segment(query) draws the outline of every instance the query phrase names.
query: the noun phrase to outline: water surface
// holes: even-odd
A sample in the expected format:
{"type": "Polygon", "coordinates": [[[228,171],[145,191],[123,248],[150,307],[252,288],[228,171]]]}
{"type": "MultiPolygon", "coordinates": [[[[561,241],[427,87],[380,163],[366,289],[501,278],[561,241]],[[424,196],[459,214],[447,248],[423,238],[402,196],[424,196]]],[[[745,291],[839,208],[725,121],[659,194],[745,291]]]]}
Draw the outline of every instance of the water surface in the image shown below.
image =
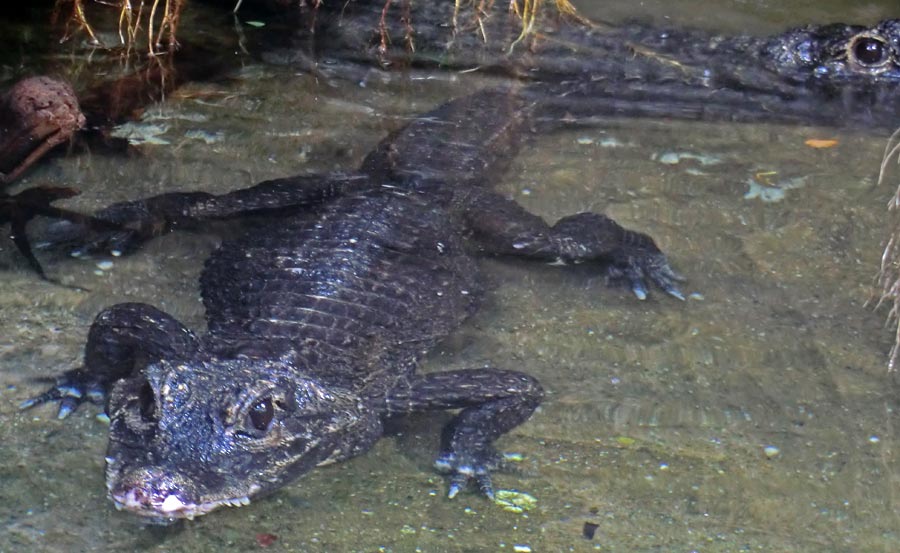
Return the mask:
{"type": "MultiPolygon", "coordinates": [[[[178,234],[153,241],[139,253],[98,268],[98,260],[43,258],[51,276],[90,291],[63,288],[37,280],[7,242],[0,242],[0,367],[0,551],[252,551],[260,534],[275,534],[272,551],[513,551],[516,545],[536,551],[896,551],[900,546],[900,446],[897,379],[885,371],[892,335],[883,325],[885,314],[864,306],[870,297],[887,221],[885,207],[893,189],[874,185],[886,137],[833,129],[627,120],[534,138],[498,188],[549,220],[580,211],[605,211],[625,226],[650,233],[688,280],[684,291],[696,294],[683,303],[656,293],[642,303],[588,269],[569,271],[524,262],[486,261],[491,293],[485,309],[430,357],[426,371],[488,363],[535,374],[549,393],[533,419],[500,440],[500,448],[526,455],[519,474],[497,474],[496,485],[536,495],[537,507],[526,514],[509,513],[472,493],[446,500],[446,482],[431,469],[442,414],[407,422],[360,459],[316,471],[271,497],[167,529],[145,528],[106,500],[102,469],[106,428],[91,406],[60,422],[49,407],[19,413],[15,405],[43,388],[32,380],[78,365],[90,320],[102,307],[121,301],[151,302],[198,329],[204,325],[196,278],[214,237],[178,234]],[[810,138],[837,138],[836,147],[814,150],[803,143],[810,138]],[[597,525],[593,540],[582,537],[585,524],[597,525]]],[[[187,188],[221,192],[275,177],[354,167],[383,135],[409,117],[492,82],[476,74],[371,72],[364,81],[326,81],[295,68],[248,61],[225,82],[190,84],[144,116],[167,144],[143,145],[130,156],[76,154],[54,158],[23,180],[19,187],[43,183],[74,185],[84,192],[67,205],[91,211],[112,202],[187,188]]],[[[775,32],[799,22],[839,20],[870,21],[897,14],[894,2],[584,2],[585,14],[611,21],[634,18],[732,31],[775,32]]]]}

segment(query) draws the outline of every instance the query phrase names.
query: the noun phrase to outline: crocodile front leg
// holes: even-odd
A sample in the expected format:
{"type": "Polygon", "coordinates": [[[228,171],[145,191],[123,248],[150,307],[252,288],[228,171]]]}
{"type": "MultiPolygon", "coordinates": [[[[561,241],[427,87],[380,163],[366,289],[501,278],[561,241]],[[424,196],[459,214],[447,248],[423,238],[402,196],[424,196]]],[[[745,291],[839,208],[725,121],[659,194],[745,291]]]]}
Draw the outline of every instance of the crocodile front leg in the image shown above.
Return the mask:
{"type": "Polygon", "coordinates": [[[490,472],[498,466],[501,458],[493,447],[494,440],[526,420],[540,403],[543,396],[543,390],[535,378],[520,372],[487,368],[439,372],[413,376],[406,386],[397,386],[386,399],[386,415],[391,415],[438,409],[463,409],[443,430],[443,452],[436,462],[438,468],[451,473],[451,481],[448,495],[452,498],[473,478],[481,491],[492,499],[494,495],[490,472]]]}
{"type": "Polygon", "coordinates": [[[86,401],[102,403],[115,382],[130,375],[156,360],[173,357],[198,348],[197,337],[172,316],[149,305],[140,303],[123,303],[109,307],[97,315],[90,329],[84,357],[84,365],[63,373],[47,391],[20,404],[20,408],[25,409],[47,402],[59,401],[58,418],[64,418],[86,401]]]}
{"type": "Polygon", "coordinates": [[[368,176],[357,174],[331,174],[288,177],[264,181],[253,186],[218,195],[201,192],[174,192],[136,200],[115,203],[95,213],[93,219],[114,224],[113,230],[99,232],[94,228],[68,221],[58,224],[52,231],[57,238],[49,241],[60,244],[67,243],[78,253],[128,253],[138,248],[142,243],[176,229],[193,230],[203,229],[206,222],[259,215],[293,209],[302,210],[321,204],[341,195],[373,186],[372,181],[368,176]]]}
{"type": "Polygon", "coordinates": [[[647,280],[651,281],[672,296],[683,300],[684,296],[675,283],[684,279],[672,270],[665,256],[649,236],[622,227],[605,215],[587,212],[564,217],[551,226],[538,216],[529,212],[513,201],[492,192],[478,189],[467,194],[458,202],[463,219],[482,251],[492,254],[525,257],[547,262],[564,264],[595,263],[603,267],[610,278],[625,280],[639,300],[647,297],[647,280]]]}

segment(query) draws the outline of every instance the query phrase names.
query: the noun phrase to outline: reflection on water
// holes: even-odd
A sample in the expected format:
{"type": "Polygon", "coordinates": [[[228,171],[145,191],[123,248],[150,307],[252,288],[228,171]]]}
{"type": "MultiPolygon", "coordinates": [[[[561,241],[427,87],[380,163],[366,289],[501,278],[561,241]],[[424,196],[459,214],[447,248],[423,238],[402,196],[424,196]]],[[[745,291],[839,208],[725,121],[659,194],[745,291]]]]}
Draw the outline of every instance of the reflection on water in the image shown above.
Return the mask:
{"type": "MultiPolygon", "coordinates": [[[[610,289],[587,269],[568,271],[520,262],[487,261],[492,298],[476,319],[430,358],[428,369],[469,366],[489,361],[538,375],[549,395],[533,419],[503,439],[500,446],[526,455],[519,474],[498,474],[498,486],[519,488],[537,496],[537,507],[523,515],[506,512],[473,494],[445,500],[446,482],[430,468],[440,415],[407,422],[366,456],[315,472],[271,498],[167,530],[140,529],[132,518],[115,512],[103,494],[104,428],[89,407],[60,423],[47,408],[19,414],[14,406],[40,388],[30,378],[55,374],[79,361],[88,325],[100,307],[121,301],[148,301],[199,328],[203,317],[195,280],[214,238],[171,234],[132,256],[111,261],[43,258],[50,275],[91,290],[86,293],[50,285],[29,274],[9,243],[2,243],[0,437],[0,551],[238,551],[258,549],[265,533],[277,536],[272,550],[337,551],[569,551],[895,551],[900,543],[900,467],[896,379],[884,369],[891,338],[882,314],[865,307],[881,250],[885,205],[893,190],[873,186],[885,138],[829,129],[613,120],[602,128],[575,129],[535,138],[498,188],[549,219],[585,210],[604,210],[624,225],[650,233],[689,279],[685,291],[694,294],[685,304],[657,293],[642,303],[622,289],[610,289]],[[775,202],[752,196],[753,185],[780,190],[775,202]],[[837,138],[833,148],[813,149],[803,143],[809,138],[837,138]],[[597,525],[593,539],[583,537],[584,524],[597,525]]],[[[389,129],[447,99],[489,84],[476,74],[371,74],[366,83],[330,81],[294,69],[249,63],[228,82],[189,85],[141,120],[163,144],[146,143],[131,157],[80,154],[51,160],[22,184],[59,183],[83,189],[68,205],[90,211],[115,200],[189,188],[220,192],[281,175],[353,167],[389,129]]],[[[784,4],[798,5],[789,15],[793,23],[843,13],[868,20],[888,15],[888,3],[869,3],[849,13],[815,3],[725,2],[705,7],[703,24],[718,25],[738,13],[752,29],[780,30],[784,4]]],[[[643,9],[660,18],[663,3],[679,24],[692,17],[694,2],[646,2],[643,9]]],[[[633,3],[604,2],[584,9],[605,19],[635,15],[633,3]]]]}

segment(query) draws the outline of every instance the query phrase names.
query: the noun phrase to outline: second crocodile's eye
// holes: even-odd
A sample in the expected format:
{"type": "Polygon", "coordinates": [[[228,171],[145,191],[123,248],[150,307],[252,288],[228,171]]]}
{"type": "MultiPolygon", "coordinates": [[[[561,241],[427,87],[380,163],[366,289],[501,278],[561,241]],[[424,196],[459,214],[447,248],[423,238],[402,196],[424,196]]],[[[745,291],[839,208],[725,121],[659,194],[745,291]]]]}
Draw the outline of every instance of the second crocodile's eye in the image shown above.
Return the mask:
{"type": "Polygon", "coordinates": [[[266,398],[257,402],[250,408],[249,415],[250,422],[255,429],[261,431],[267,431],[274,417],[274,408],[271,398],[266,398]]]}
{"type": "Polygon", "coordinates": [[[863,35],[855,38],[852,42],[848,51],[854,61],[865,67],[874,68],[880,67],[888,62],[890,58],[890,50],[888,45],[881,39],[873,36],[863,35]]]}

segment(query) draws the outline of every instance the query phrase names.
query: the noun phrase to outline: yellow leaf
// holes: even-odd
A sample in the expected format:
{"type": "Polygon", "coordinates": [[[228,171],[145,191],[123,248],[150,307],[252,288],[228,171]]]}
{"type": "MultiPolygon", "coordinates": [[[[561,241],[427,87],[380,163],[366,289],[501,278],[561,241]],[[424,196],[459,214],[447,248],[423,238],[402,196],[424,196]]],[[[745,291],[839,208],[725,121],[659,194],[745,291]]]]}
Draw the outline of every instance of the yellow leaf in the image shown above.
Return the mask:
{"type": "Polygon", "coordinates": [[[840,142],[835,139],[816,139],[812,138],[806,140],[805,143],[807,146],[818,149],[825,148],[830,148],[835,146],[840,142]]]}

